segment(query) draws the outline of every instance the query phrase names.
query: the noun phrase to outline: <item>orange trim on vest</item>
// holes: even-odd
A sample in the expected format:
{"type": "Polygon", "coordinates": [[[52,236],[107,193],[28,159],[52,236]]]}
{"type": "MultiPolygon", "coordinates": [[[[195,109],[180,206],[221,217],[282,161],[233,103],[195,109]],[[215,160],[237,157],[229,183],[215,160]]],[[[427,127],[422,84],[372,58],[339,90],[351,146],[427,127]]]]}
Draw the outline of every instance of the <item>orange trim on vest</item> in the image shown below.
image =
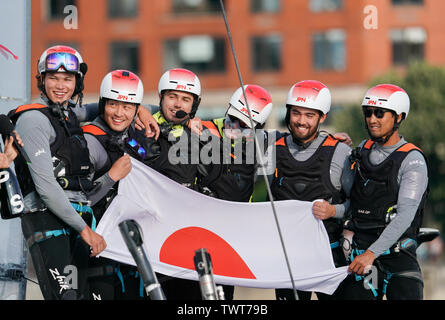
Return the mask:
{"type": "Polygon", "coordinates": [[[371,140],[367,140],[367,141],[364,146],[365,149],[370,149],[371,147],[374,143],[375,142],[371,140]]]}
{"type": "Polygon", "coordinates": [[[86,125],[82,127],[83,132],[85,133],[89,133],[96,136],[99,135],[106,135],[107,133],[100,128],[94,125],[86,125]]]}
{"type": "Polygon", "coordinates": [[[285,143],[285,137],[284,137],[280,138],[280,139],[276,141],[275,145],[279,146],[283,146],[287,145],[285,143]]]}
{"type": "Polygon", "coordinates": [[[37,104],[37,103],[35,104],[24,105],[17,107],[17,108],[14,113],[18,113],[24,111],[32,109],[38,109],[47,108],[47,106],[42,104],[37,104]]]}
{"type": "Polygon", "coordinates": [[[331,147],[336,145],[336,144],[340,141],[336,139],[331,137],[332,136],[328,136],[323,143],[322,146],[331,146],[331,147]]]}
{"type": "Polygon", "coordinates": [[[210,132],[212,134],[220,138],[221,138],[221,135],[218,129],[215,124],[211,121],[202,121],[202,125],[207,128],[210,132]]]}
{"type": "Polygon", "coordinates": [[[407,143],[405,144],[398,149],[396,150],[399,152],[408,152],[412,150],[418,150],[422,152],[422,150],[413,144],[411,143],[407,143]]]}

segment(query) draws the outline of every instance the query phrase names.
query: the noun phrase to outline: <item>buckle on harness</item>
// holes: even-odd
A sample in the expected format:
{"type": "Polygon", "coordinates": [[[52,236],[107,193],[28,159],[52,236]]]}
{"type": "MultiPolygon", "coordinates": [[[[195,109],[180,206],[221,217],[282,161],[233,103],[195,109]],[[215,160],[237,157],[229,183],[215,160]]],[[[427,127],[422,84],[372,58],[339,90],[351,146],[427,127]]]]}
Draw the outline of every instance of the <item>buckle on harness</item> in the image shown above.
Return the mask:
{"type": "Polygon", "coordinates": [[[416,249],[417,247],[417,243],[414,239],[410,238],[405,238],[399,241],[398,241],[393,249],[394,252],[399,253],[401,249],[409,249],[413,248],[416,249]]]}

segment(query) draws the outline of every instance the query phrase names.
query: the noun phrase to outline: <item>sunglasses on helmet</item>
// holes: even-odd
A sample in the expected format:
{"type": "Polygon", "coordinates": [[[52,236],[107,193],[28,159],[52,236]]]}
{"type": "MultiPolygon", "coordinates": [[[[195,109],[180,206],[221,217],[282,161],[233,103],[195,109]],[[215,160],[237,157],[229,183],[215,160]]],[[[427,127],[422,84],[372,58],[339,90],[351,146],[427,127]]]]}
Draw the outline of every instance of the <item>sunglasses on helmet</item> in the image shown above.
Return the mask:
{"type": "Polygon", "coordinates": [[[57,71],[62,66],[66,71],[71,72],[79,72],[79,63],[78,58],[74,55],[69,53],[63,52],[56,52],[48,55],[46,59],[46,63],[45,67],[46,71],[57,71]]]}
{"type": "Polygon", "coordinates": [[[127,142],[139,155],[143,159],[147,158],[146,157],[146,151],[141,145],[140,147],[139,143],[133,138],[127,142]]]}
{"type": "Polygon", "coordinates": [[[365,117],[368,118],[372,116],[374,114],[376,118],[381,119],[383,118],[385,113],[387,112],[391,112],[392,111],[387,109],[381,108],[377,108],[371,109],[367,107],[363,107],[363,112],[365,117]]]}

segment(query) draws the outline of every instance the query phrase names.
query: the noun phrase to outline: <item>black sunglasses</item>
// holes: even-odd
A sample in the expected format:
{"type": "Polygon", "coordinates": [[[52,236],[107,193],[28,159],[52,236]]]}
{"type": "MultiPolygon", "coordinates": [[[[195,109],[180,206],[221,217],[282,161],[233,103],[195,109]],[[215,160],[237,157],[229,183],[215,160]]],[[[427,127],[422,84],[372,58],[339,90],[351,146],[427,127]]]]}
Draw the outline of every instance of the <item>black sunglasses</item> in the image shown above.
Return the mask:
{"type": "Polygon", "coordinates": [[[364,107],[363,108],[363,112],[365,117],[368,118],[372,116],[374,114],[376,118],[381,119],[383,118],[385,113],[387,112],[391,112],[391,110],[386,109],[382,108],[378,108],[372,109],[364,107]]]}

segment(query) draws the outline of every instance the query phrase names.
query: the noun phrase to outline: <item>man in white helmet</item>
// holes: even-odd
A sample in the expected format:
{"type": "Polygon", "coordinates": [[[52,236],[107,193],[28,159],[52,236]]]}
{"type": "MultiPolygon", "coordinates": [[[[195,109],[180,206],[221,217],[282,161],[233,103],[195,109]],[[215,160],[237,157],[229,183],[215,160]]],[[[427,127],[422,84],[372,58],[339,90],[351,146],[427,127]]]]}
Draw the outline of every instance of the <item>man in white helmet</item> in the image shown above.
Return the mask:
{"type": "MultiPolygon", "coordinates": [[[[220,139],[217,150],[211,150],[215,153],[218,153],[213,162],[206,166],[206,173],[200,175],[200,186],[208,193],[214,197],[228,201],[247,202],[251,199],[254,187],[255,174],[257,166],[253,137],[256,129],[262,129],[272,110],[272,100],[270,95],[265,89],[258,85],[249,84],[244,86],[244,90],[252,116],[254,128],[251,128],[247,106],[242,88],[238,88],[231,97],[225,117],[202,122],[203,127],[207,129],[209,133],[220,139]]],[[[258,135],[266,145],[268,135],[258,135]]]]}
{"type": "MultiPolygon", "coordinates": [[[[342,219],[349,205],[348,198],[353,176],[349,173],[349,161],[350,147],[336,139],[332,135],[320,133],[320,124],[324,122],[330,109],[331,103],[331,97],[329,89],[319,81],[307,80],[294,84],[289,91],[286,104],[287,110],[285,120],[290,133],[278,139],[276,143],[276,168],[271,185],[271,190],[275,200],[287,200],[291,199],[306,201],[323,200],[314,202],[312,210],[315,218],[322,219],[330,240],[334,262],[337,267],[347,265],[341,244],[342,228],[342,219]]],[[[292,290],[285,289],[276,289],[277,299],[295,299],[292,290]]],[[[340,294],[339,289],[331,296],[317,292],[318,299],[334,299],[340,294]]],[[[298,291],[299,300],[310,300],[311,292],[298,291]]]]}
{"type": "MultiPolygon", "coordinates": [[[[159,104],[160,110],[153,114],[160,128],[161,133],[154,146],[157,154],[152,167],[159,172],[171,179],[189,188],[196,189],[196,179],[198,172],[198,164],[192,162],[192,152],[199,154],[199,150],[191,150],[192,133],[188,126],[190,120],[194,118],[201,100],[201,84],[199,78],[190,70],[179,68],[174,68],[164,72],[159,81],[158,92],[160,100],[159,104]]],[[[202,300],[199,282],[166,276],[158,273],[157,277],[168,300],[202,300]]]]}
{"type": "Polygon", "coordinates": [[[368,90],[362,102],[365,123],[370,139],[363,141],[351,156],[352,168],[356,173],[351,193],[350,218],[344,227],[354,232],[349,271],[354,272],[344,281],[345,299],[381,299],[385,294],[388,300],[408,299],[415,300],[423,298],[423,282],[420,268],[416,258],[417,236],[422,221],[428,186],[428,170],[425,156],[419,148],[405,140],[399,133],[399,126],[409,113],[410,102],[408,94],[400,87],[390,84],[380,84],[368,90]],[[375,277],[364,277],[370,269],[375,277]],[[371,283],[370,278],[377,279],[379,283],[371,283]]]}
{"type": "MultiPolygon", "coordinates": [[[[272,110],[272,100],[270,94],[259,85],[249,84],[244,86],[244,90],[253,120],[253,129],[249,118],[249,114],[242,87],[238,88],[233,94],[229,102],[229,106],[224,117],[202,122],[203,129],[202,140],[206,133],[212,139],[219,139],[218,144],[213,144],[216,148],[210,152],[211,162],[204,165],[205,170],[201,170],[198,179],[200,191],[203,193],[219,199],[240,202],[247,202],[251,201],[256,176],[255,174],[258,166],[255,157],[254,139],[255,129],[262,129],[272,110]]],[[[234,286],[223,285],[225,300],[233,300],[234,286]]],[[[265,132],[264,135],[258,134],[259,138],[267,145],[268,136],[265,132]]],[[[212,146],[212,141],[207,143],[212,146]]]]}
{"type": "Polygon", "coordinates": [[[21,106],[11,111],[10,115],[23,141],[25,150],[31,161],[30,165],[26,164],[20,155],[16,160],[17,174],[24,197],[26,214],[21,218],[23,233],[28,245],[44,299],[79,299],[86,298],[86,280],[85,273],[91,248],[93,256],[99,254],[106,246],[104,239],[94,231],[94,216],[88,202],[87,194],[94,191],[94,185],[91,177],[93,173],[86,144],[77,118],[75,97],[81,101],[84,77],[87,68],[79,53],[71,47],[63,46],[54,46],[44,51],[39,61],[37,79],[41,97],[38,103],[21,106]],[[77,276],[74,282],[66,283],[63,279],[68,276],[67,272],[75,272],[77,276]]]}
{"type": "MultiPolygon", "coordinates": [[[[91,178],[93,173],[88,150],[79,122],[93,119],[97,114],[97,106],[82,107],[82,100],[85,75],[88,67],[78,52],[71,47],[59,45],[45,49],[38,62],[36,79],[41,96],[37,103],[21,106],[13,110],[9,114],[25,144],[25,151],[31,158],[31,164],[27,165],[21,157],[16,158],[16,168],[25,200],[26,214],[22,219],[22,228],[29,247],[43,295],[45,299],[79,299],[86,298],[86,266],[90,250],[86,246],[86,254],[82,251],[84,244],[77,241],[77,233],[91,249],[94,256],[100,253],[106,246],[104,239],[94,231],[95,222],[88,198],[102,191],[96,188],[91,178]],[[66,265],[75,265],[79,276],[78,286],[70,286],[59,280],[57,273],[63,276],[63,271],[66,265]]],[[[154,128],[147,112],[140,114],[148,132],[154,128]]]]}
{"type": "Polygon", "coordinates": [[[194,118],[201,100],[201,84],[199,79],[194,73],[189,70],[180,68],[176,68],[166,71],[161,77],[158,86],[158,90],[160,101],[159,105],[160,110],[153,115],[159,125],[161,132],[158,142],[160,149],[161,158],[162,166],[157,168],[159,172],[181,184],[191,188],[195,188],[195,180],[197,172],[197,164],[193,164],[191,158],[192,149],[191,146],[191,131],[187,126],[190,120],[194,118]]]}
{"type": "MultiPolygon", "coordinates": [[[[114,70],[103,78],[100,89],[100,96],[98,105],[99,115],[94,121],[83,126],[82,130],[84,131],[90,153],[90,158],[94,168],[96,180],[102,177],[102,187],[109,192],[104,196],[103,192],[90,198],[97,222],[99,222],[107,207],[117,193],[118,181],[125,177],[131,170],[131,164],[130,155],[135,158],[150,165],[156,156],[148,142],[155,140],[146,137],[143,131],[136,130],[134,126],[137,112],[143,99],[144,91],[142,82],[138,76],[129,70],[114,70]]],[[[94,258],[90,260],[89,273],[89,283],[92,299],[109,300],[115,300],[130,299],[134,300],[142,298],[144,290],[140,290],[141,281],[136,267],[128,265],[106,258],[94,258]]]]}

